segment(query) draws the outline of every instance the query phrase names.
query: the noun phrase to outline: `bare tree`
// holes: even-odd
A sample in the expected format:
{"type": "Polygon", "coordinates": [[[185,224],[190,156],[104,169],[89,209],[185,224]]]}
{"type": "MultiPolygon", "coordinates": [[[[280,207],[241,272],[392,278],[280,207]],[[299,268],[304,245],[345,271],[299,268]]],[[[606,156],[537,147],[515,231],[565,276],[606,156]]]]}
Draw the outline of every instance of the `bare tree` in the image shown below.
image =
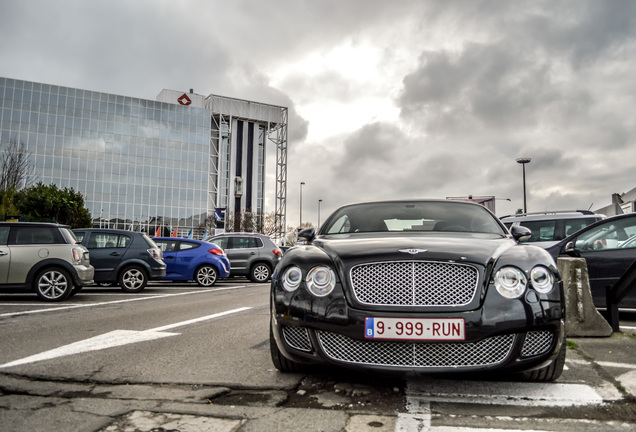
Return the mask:
{"type": "Polygon", "coordinates": [[[0,190],[17,190],[26,188],[35,183],[36,179],[35,168],[30,159],[31,153],[26,150],[24,143],[18,144],[16,140],[12,139],[0,156],[0,190]]]}

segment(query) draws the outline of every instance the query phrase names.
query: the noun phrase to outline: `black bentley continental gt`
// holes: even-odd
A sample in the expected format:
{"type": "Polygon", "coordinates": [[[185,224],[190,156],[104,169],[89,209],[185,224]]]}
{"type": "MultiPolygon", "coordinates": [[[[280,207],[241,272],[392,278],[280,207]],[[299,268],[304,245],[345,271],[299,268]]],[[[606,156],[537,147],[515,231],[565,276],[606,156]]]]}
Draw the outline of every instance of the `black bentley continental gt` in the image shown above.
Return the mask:
{"type": "Polygon", "coordinates": [[[445,200],[419,200],[362,203],[345,206],[334,212],[317,232],[312,228],[299,232],[299,238],[307,243],[288,249],[276,269],[271,288],[270,352],[274,365],[282,372],[296,372],[306,365],[322,363],[359,369],[429,373],[469,372],[503,370],[522,373],[526,378],[535,381],[553,381],[561,375],[565,361],[564,300],[562,281],[553,259],[544,249],[518,241],[531,233],[526,227],[512,227],[510,232],[487,208],[468,202],[445,200]]]}

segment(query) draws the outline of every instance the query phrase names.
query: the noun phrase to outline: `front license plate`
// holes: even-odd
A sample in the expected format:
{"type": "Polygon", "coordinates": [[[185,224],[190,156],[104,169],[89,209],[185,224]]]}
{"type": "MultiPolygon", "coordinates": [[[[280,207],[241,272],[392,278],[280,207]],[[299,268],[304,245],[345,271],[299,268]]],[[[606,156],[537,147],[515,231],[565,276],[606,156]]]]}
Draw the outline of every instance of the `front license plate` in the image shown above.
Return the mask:
{"type": "Polygon", "coordinates": [[[365,320],[365,337],[368,339],[398,339],[421,340],[465,340],[465,324],[463,318],[395,318],[367,317],[365,320]]]}

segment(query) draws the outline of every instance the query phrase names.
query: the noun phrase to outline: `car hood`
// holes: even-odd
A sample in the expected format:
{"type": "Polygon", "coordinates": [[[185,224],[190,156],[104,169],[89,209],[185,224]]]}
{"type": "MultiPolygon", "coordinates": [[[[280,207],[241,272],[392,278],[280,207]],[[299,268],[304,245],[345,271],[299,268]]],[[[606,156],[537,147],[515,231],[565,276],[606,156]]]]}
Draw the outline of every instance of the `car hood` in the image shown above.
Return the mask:
{"type": "Polygon", "coordinates": [[[486,266],[490,262],[496,259],[509,249],[515,246],[516,242],[509,237],[490,234],[456,233],[446,233],[407,235],[375,233],[371,234],[361,234],[333,235],[320,237],[313,242],[314,246],[320,248],[335,262],[352,265],[356,262],[368,262],[392,260],[441,260],[446,261],[469,262],[486,266]]]}

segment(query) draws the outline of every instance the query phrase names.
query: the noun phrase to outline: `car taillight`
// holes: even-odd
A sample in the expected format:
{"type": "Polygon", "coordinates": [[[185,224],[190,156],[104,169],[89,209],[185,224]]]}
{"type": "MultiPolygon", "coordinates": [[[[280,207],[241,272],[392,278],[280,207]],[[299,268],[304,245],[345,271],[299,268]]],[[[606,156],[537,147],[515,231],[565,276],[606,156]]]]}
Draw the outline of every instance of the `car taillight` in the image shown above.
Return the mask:
{"type": "Polygon", "coordinates": [[[161,260],[162,258],[162,253],[160,249],[155,248],[151,248],[146,251],[156,260],[161,260]]]}
{"type": "Polygon", "coordinates": [[[209,249],[208,252],[214,255],[222,256],[225,255],[223,250],[215,248],[213,249],[209,249]]]}
{"type": "Polygon", "coordinates": [[[80,250],[75,248],[72,249],[73,260],[77,263],[81,263],[81,257],[80,250]]]}
{"type": "Polygon", "coordinates": [[[282,253],[281,250],[277,249],[274,249],[273,252],[276,256],[282,257],[282,253]]]}

